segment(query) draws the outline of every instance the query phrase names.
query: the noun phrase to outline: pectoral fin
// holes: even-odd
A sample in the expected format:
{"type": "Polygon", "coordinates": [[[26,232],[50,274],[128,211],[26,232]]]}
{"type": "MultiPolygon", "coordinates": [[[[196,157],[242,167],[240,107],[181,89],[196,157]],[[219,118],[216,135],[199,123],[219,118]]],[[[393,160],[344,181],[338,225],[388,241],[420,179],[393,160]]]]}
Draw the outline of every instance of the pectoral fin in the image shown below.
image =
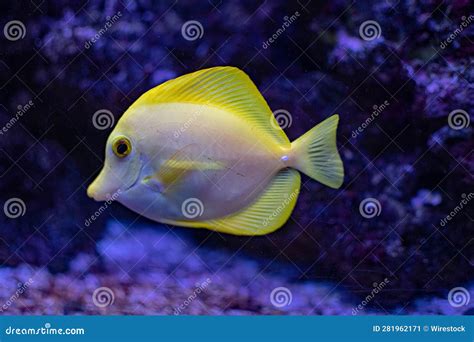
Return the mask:
{"type": "Polygon", "coordinates": [[[171,188],[174,185],[179,183],[181,179],[190,173],[190,172],[200,170],[200,171],[221,169],[224,167],[221,162],[209,161],[204,162],[191,160],[190,157],[189,148],[184,148],[174,154],[167,160],[160,165],[157,172],[144,178],[143,183],[155,191],[164,192],[171,188]]]}
{"type": "Polygon", "coordinates": [[[156,192],[160,192],[161,194],[164,190],[164,188],[163,186],[157,178],[152,175],[151,176],[147,176],[142,180],[142,184],[146,185],[147,187],[156,192]]]}

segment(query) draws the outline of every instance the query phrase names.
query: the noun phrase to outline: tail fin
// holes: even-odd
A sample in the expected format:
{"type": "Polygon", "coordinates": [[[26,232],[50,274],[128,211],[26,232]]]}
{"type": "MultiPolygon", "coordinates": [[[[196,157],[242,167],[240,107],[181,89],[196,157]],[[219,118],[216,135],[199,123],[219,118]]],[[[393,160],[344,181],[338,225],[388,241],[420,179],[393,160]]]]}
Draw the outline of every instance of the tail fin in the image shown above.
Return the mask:
{"type": "Polygon", "coordinates": [[[339,116],[336,114],[323,121],[295,141],[291,143],[292,159],[292,166],[319,182],[332,188],[338,188],[342,185],[344,176],[343,165],[336,146],[336,131],[339,119],[339,116]]]}

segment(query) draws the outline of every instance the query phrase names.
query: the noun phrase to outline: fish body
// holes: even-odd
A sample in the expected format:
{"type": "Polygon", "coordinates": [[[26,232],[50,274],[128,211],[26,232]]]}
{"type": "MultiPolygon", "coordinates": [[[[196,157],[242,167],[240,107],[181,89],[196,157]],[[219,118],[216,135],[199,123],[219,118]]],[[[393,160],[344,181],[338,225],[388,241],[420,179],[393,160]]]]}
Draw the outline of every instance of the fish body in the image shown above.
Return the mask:
{"type": "Polygon", "coordinates": [[[88,195],[99,201],[113,197],[135,212],[159,222],[191,227],[201,227],[238,235],[262,235],[278,229],[288,218],[296,202],[300,186],[300,170],[323,183],[335,188],[341,185],[343,177],[342,163],[337,152],[335,138],[338,116],[331,117],[292,144],[277,123],[264,99],[247,75],[237,68],[227,67],[216,67],[192,73],[164,83],[141,96],[124,114],[108,138],[104,167],[98,177],[88,188],[88,195]]]}

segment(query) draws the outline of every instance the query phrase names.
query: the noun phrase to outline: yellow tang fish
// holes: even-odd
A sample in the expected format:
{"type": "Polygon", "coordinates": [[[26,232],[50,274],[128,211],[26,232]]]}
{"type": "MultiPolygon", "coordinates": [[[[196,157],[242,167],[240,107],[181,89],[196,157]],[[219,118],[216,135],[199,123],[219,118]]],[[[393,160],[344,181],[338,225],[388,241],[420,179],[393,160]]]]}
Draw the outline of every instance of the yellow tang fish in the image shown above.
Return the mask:
{"type": "Polygon", "coordinates": [[[167,224],[207,229],[238,235],[262,235],[275,231],[287,221],[295,205],[300,187],[300,171],[331,188],[339,188],[343,181],[343,166],[336,147],[336,131],[339,117],[335,114],[319,124],[295,141],[291,142],[280,127],[266,102],[254,84],[244,72],[234,67],[215,67],[202,70],[170,80],[146,92],[125,112],[108,138],[103,169],[87,190],[88,195],[98,201],[114,199],[130,209],[150,219],[167,224]]]}

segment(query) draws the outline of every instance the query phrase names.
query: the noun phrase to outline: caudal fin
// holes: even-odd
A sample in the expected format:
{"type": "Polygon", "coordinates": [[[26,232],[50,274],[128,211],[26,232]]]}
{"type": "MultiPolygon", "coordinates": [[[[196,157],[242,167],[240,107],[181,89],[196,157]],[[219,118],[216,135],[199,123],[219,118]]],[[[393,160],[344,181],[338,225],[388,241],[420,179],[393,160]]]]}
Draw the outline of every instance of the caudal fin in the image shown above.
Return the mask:
{"type": "Polygon", "coordinates": [[[292,158],[292,166],[319,182],[332,188],[338,188],[342,185],[344,176],[343,165],[336,146],[336,133],[339,117],[337,114],[330,117],[319,124],[306,133],[291,144],[292,158]]]}

